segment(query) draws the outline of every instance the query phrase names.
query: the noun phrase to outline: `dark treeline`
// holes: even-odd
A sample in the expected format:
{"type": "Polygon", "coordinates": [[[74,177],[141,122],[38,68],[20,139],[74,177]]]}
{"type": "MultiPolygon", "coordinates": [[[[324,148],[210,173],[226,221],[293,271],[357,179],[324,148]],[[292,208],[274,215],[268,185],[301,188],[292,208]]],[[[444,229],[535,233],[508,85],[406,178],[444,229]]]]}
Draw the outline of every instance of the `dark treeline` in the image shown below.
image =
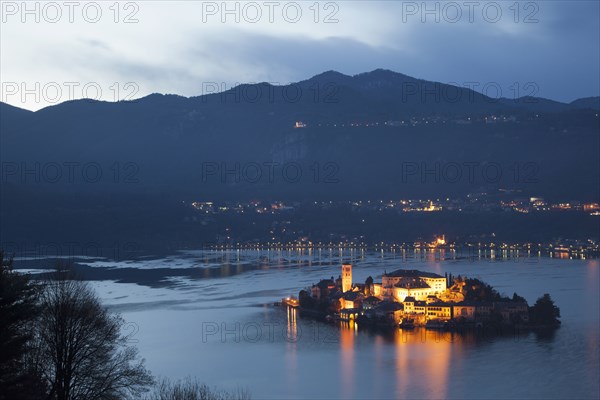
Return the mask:
{"type": "Polygon", "coordinates": [[[185,203],[174,196],[143,195],[115,196],[70,195],[66,197],[58,194],[13,191],[12,194],[2,193],[2,202],[0,234],[3,248],[19,254],[33,250],[34,243],[54,243],[65,248],[70,242],[81,247],[88,243],[109,248],[117,242],[122,246],[129,243],[138,251],[145,250],[154,252],[199,247],[216,243],[230,236],[230,242],[289,242],[305,237],[315,243],[350,241],[372,244],[381,242],[410,243],[419,240],[430,241],[434,235],[445,234],[447,239],[457,243],[472,242],[519,243],[548,243],[562,239],[586,240],[591,239],[598,240],[598,217],[582,212],[540,212],[527,214],[499,211],[446,211],[430,213],[406,213],[395,211],[356,210],[347,204],[325,208],[306,202],[300,203],[293,212],[276,214],[258,214],[254,212],[236,213],[203,214],[190,206],[191,198],[185,203]],[[64,227],[56,232],[55,226],[64,227]]]}

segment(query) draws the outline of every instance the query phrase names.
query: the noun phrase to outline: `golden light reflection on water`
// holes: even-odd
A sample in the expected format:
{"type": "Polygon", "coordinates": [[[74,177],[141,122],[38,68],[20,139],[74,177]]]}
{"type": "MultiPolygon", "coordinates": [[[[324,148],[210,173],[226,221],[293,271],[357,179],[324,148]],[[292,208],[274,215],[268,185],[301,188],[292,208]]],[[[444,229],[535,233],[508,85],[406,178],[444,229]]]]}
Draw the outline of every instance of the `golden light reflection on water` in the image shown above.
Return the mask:
{"type": "MultiPolygon", "coordinates": [[[[418,328],[413,330],[395,330],[385,333],[375,333],[372,343],[375,347],[370,349],[373,363],[372,384],[374,388],[390,385],[379,381],[379,377],[389,376],[389,369],[394,370],[395,398],[412,398],[417,392],[422,394],[425,388],[425,398],[446,398],[449,394],[448,388],[449,384],[450,368],[459,368],[462,364],[460,359],[466,346],[474,342],[474,337],[467,335],[436,331],[418,328]]],[[[369,335],[369,333],[357,331],[354,321],[340,324],[340,361],[341,393],[343,398],[349,398],[353,396],[361,379],[358,375],[361,366],[357,365],[359,357],[360,346],[358,345],[359,335],[369,335]]]]}
{"type": "Polygon", "coordinates": [[[341,392],[344,398],[351,398],[355,392],[354,386],[357,379],[355,365],[355,338],[357,334],[357,324],[352,319],[349,322],[341,324],[340,333],[340,340],[341,358],[340,362],[341,386],[341,392]]]}
{"type": "Polygon", "coordinates": [[[394,340],[396,361],[395,365],[397,381],[396,396],[404,398],[410,397],[412,383],[408,376],[423,376],[427,382],[428,398],[446,398],[450,363],[453,346],[460,345],[459,343],[454,343],[450,333],[419,329],[411,331],[401,330],[395,333],[394,340]]]}
{"type": "MultiPolygon", "coordinates": [[[[498,367],[505,375],[498,379],[511,385],[509,377],[513,372],[511,359],[528,353],[534,354],[542,348],[539,358],[549,360],[546,374],[556,381],[569,382],[563,372],[553,370],[557,357],[567,360],[564,369],[576,370],[580,364],[586,366],[576,373],[583,382],[597,382],[599,341],[597,324],[590,329],[590,321],[597,321],[598,309],[598,285],[600,277],[600,260],[587,260],[578,264],[534,257],[535,263],[506,263],[507,275],[498,274],[500,284],[520,283],[531,304],[543,293],[550,292],[562,310],[564,325],[550,340],[530,334],[517,338],[511,335],[500,337],[474,337],[416,328],[412,331],[372,332],[362,327],[357,331],[353,322],[335,326],[301,318],[297,309],[287,308],[287,323],[278,326],[278,339],[283,330],[288,338],[285,347],[281,369],[285,368],[285,377],[282,382],[297,390],[316,378],[323,376],[330,391],[343,398],[353,398],[366,393],[372,398],[461,398],[473,393],[484,394],[491,382],[485,381],[488,364],[498,362],[498,367]],[[488,361],[487,354],[489,349],[504,348],[509,356],[509,363],[499,352],[494,360],[488,361]],[[476,390],[472,389],[473,381],[464,378],[475,376],[484,384],[476,390]],[[571,354],[577,354],[577,364],[570,365],[571,354]],[[527,282],[533,273],[543,279],[527,282]],[[314,329],[321,333],[315,336],[314,329]]],[[[420,251],[419,258],[427,261],[427,270],[443,274],[449,265],[440,260],[452,257],[451,250],[441,251],[420,251]]],[[[262,261],[267,269],[285,270],[287,263],[262,261]]],[[[231,273],[240,273],[239,264],[231,263],[231,273]]],[[[494,250],[494,256],[513,254],[506,251],[494,250]]],[[[315,250],[315,257],[328,254],[326,250],[315,250]]],[[[525,386],[529,383],[515,374],[515,379],[525,386]]],[[[412,251],[398,252],[398,258],[410,255],[412,251]]],[[[541,369],[532,356],[528,364],[541,369]]],[[[481,258],[494,258],[482,251],[481,258]]],[[[337,251],[329,251],[335,256],[339,255],[337,251]]],[[[514,393],[523,394],[517,389],[513,389],[514,393]]],[[[278,260],[279,254],[271,256],[278,260]]]]}
{"type": "Polygon", "coordinates": [[[292,307],[287,307],[287,329],[286,333],[287,337],[286,365],[287,373],[286,375],[288,379],[289,384],[295,386],[297,382],[298,372],[297,345],[298,336],[297,313],[297,309],[292,307]]]}

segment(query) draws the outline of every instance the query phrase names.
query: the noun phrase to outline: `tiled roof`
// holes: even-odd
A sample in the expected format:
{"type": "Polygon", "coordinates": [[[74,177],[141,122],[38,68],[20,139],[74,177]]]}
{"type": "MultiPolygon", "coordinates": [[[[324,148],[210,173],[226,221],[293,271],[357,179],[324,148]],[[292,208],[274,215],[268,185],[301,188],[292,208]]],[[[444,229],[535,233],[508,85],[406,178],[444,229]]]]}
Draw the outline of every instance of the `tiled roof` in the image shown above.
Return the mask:
{"type": "Polygon", "coordinates": [[[426,288],[430,288],[430,286],[425,282],[419,279],[418,280],[402,281],[398,282],[393,286],[400,288],[413,289],[426,288]]]}
{"type": "Polygon", "coordinates": [[[370,296],[366,298],[365,297],[364,302],[366,302],[377,303],[383,301],[378,298],[374,296],[370,296]]]}
{"type": "Polygon", "coordinates": [[[401,310],[403,309],[403,305],[399,303],[395,302],[385,301],[381,301],[374,309],[380,312],[390,312],[401,310]]]}
{"type": "Polygon", "coordinates": [[[390,273],[386,273],[382,276],[389,277],[414,277],[435,278],[443,278],[443,276],[433,273],[414,270],[399,269],[390,273]]]}
{"type": "Polygon", "coordinates": [[[451,303],[447,303],[440,301],[436,302],[433,302],[427,305],[429,307],[451,307],[452,305],[451,303]]]}
{"type": "Polygon", "coordinates": [[[346,300],[353,301],[359,299],[361,296],[362,298],[362,293],[358,292],[345,292],[343,296],[344,300],[346,300]]]}

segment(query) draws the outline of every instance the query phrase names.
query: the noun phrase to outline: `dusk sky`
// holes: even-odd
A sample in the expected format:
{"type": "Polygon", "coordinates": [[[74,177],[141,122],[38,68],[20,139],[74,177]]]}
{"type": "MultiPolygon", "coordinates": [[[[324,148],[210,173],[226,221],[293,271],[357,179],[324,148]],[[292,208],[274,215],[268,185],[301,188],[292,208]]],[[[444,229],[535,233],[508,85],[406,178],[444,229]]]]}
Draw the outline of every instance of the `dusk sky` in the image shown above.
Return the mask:
{"type": "MultiPolygon", "coordinates": [[[[520,2],[517,13],[513,2],[478,2],[471,8],[463,2],[426,4],[433,13],[425,14],[421,2],[320,2],[318,17],[311,2],[279,2],[272,10],[272,23],[266,3],[237,3],[239,22],[234,14],[224,15],[221,2],[151,2],[120,3],[118,17],[110,3],[99,3],[102,14],[94,24],[97,9],[82,2],[73,11],[73,22],[69,22],[69,8],[59,1],[56,8],[27,3],[34,14],[23,14],[22,2],[2,2],[2,19],[0,41],[1,101],[32,110],[75,98],[81,98],[83,85],[94,83],[88,94],[94,98],[96,88],[100,88],[104,100],[124,99],[130,93],[136,98],[155,92],[193,96],[203,94],[203,83],[216,82],[231,86],[238,82],[269,82],[282,84],[299,81],[328,70],[335,70],[350,75],[382,68],[429,80],[480,87],[491,84],[502,91],[502,96],[513,98],[518,87],[520,96],[531,94],[565,102],[579,98],[600,95],[600,10],[598,1],[560,2],[520,2]],[[40,86],[40,99],[31,94],[23,97],[22,88],[34,89],[37,81],[40,86]],[[71,95],[68,82],[77,82],[71,95]],[[135,23],[123,23],[128,14],[135,23]],[[323,22],[329,14],[332,22],[323,22]],[[116,96],[115,81],[120,90],[116,96]],[[131,81],[135,86],[124,86],[131,81]]],[[[498,98],[495,88],[487,94],[498,98]]]]}

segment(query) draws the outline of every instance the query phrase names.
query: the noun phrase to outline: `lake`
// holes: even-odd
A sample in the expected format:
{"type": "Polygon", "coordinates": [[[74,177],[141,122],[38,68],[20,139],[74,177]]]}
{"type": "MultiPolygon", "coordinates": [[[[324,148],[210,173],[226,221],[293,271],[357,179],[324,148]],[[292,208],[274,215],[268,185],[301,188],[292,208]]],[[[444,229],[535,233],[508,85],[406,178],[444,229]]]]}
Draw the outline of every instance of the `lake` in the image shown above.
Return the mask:
{"type": "MultiPolygon", "coordinates": [[[[123,316],[131,343],[138,347],[148,367],[155,375],[179,378],[194,376],[211,386],[226,389],[247,388],[254,399],[331,398],[455,398],[459,399],[574,398],[599,398],[600,352],[600,264],[598,260],[563,260],[524,254],[510,254],[490,259],[488,253],[463,255],[453,252],[381,252],[358,250],[322,250],[183,251],[169,256],[151,256],[122,261],[98,258],[78,259],[78,263],[106,305],[123,316]],[[516,292],[533,304],[543,293],[549,293],[561,309],[562,325],[553,335],[541,336],[534,333],[517,333],[500,336],[492,332],[465,335],[416,329],[412,331],[373,332],[349,323],[327,324],[300,317],[295,310],[272,306],[273,302],[291,295],[323,278],[340,275],[342,261],[353,263],[354,282],[364,282],[369,275],[379,282],[383,272],[403,268],[480,278],[508,296],[516,292]]],[[[18,267],[44,268],[44,261],[20,259],[18,267]]]]}

